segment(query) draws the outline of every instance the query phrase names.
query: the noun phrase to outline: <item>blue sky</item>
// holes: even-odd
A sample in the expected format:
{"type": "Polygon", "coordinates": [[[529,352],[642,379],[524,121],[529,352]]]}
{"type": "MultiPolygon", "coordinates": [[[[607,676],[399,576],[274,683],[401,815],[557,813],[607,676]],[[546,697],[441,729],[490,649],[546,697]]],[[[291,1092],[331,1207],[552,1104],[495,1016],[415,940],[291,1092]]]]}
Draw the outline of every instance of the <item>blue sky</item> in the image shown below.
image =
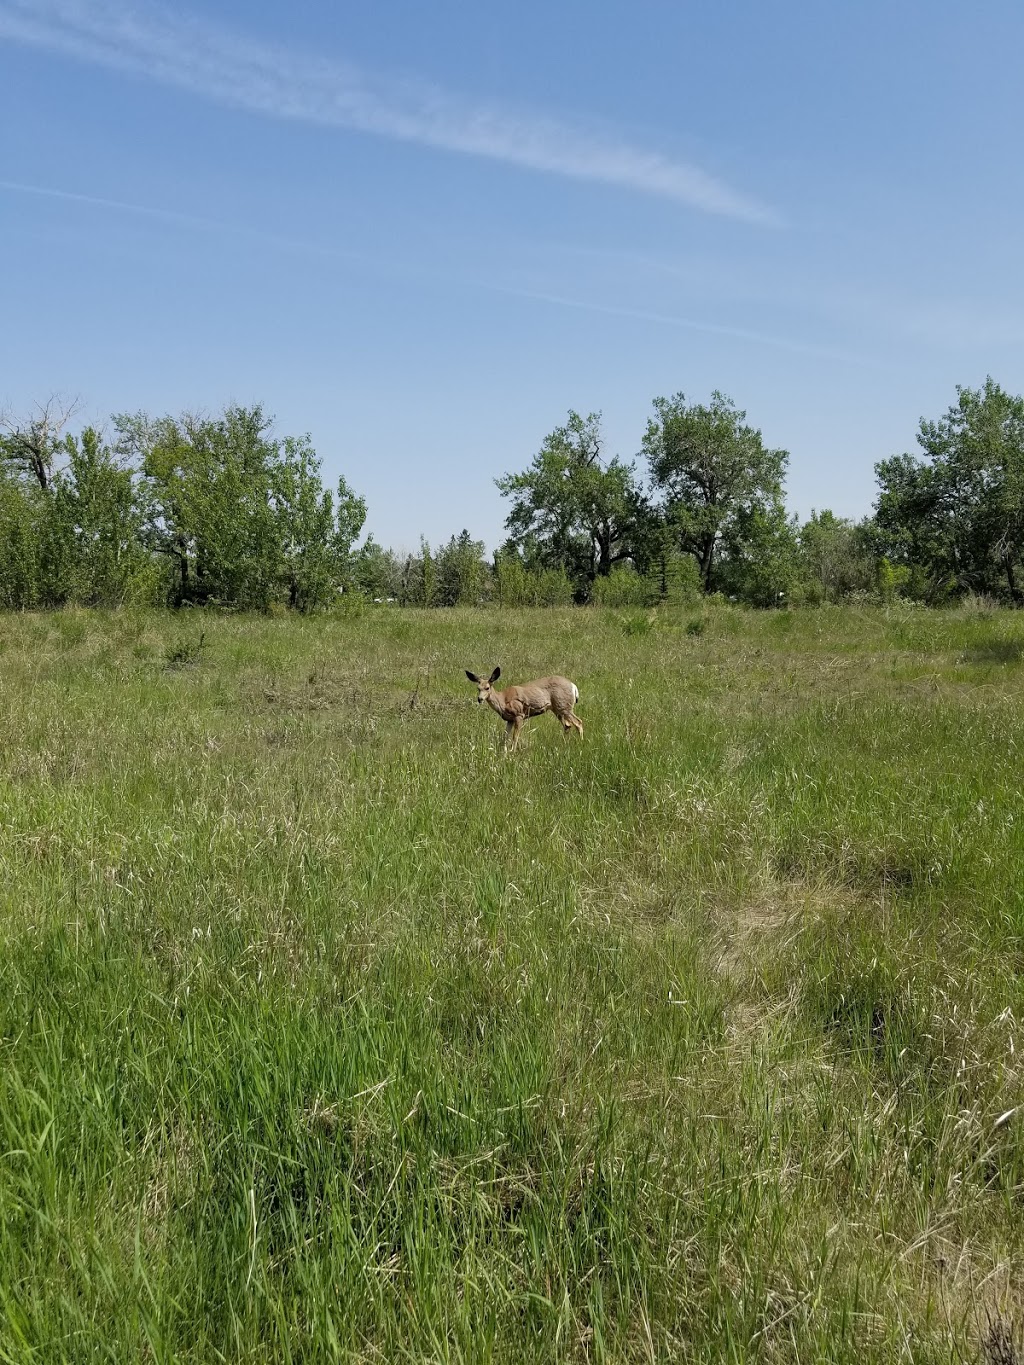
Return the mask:
{"type": "Polygon", "coordinates": [[[0,0],[0,244],[4,308],[0,402],[17,412],[54,391],[81,396],[84,416],[100,422],[113,410],[216,409],[228,401],[263,401],[283,432],[310,432],[330,476],[343,473],[369,500],[369,529],[383,542],[406,547],[468,528],[494,546],[505,514],[493,477],[524,465],[569,409],[603,411],[609,452],[635,456],[654,396],[726,391],[772,444],[790,449],[789,505],[859,515],[871,507],[874,461],[912,446],[920,415],[939,416],[960,384],[979,385],[988,373],[1017,393],[1024,387],[1024,163],[1019,144],[1024,121],[1024,8],[1018,0],[717,3],[519,0],[510,4],[216,1],[160,7],[141,0],[0,0]]]}

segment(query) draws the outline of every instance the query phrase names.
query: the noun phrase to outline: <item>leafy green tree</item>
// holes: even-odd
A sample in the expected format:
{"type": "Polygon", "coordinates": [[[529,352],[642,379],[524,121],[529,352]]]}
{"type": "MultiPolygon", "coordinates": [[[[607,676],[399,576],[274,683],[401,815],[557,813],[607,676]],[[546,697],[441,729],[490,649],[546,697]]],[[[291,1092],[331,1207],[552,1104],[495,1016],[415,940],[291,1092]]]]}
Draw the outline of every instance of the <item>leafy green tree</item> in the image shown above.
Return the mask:
{"type": "Polygon", "coordinates": [[[474,605],[479,602],[488,585],[488,567],[484,559],[485,543],[473,539],[465,528],[458,537],[453,536],[446,545],[438,549],[436,557],[436,605],[445,606],[474,605]]]}
{"type": "Polygon", "coordinates": [[[0,467],[0,608],[22,610],[37,606],[40,601],[40,522],[45,510],[41,493],[13,469],[0,467]]]}
{"type": "Polygon", "coordinates": [[[419,555],[406,555],[401,572],[399,601],[402,605],[426,607],[435,605],[436,585],[436,568],[434,556],[430,546],[425,538],[421,538],[419,555]]]}
{"type": "Polygon", "coordinates": [[[722,590],[751,606],[768,607],[781,605],[799,597],[802,572],[796,521],[789,518],[781,505],[739,509],[729,523],[718,572],[722,590]]]}
{"type": "Polygon", "coordinates": [[[352,492],[343,478],[339,480],[336,497],[323,487],[320,474],[321,463],[307,438],[286,438],[273,464],[272,495],[283,566],[282,575],[290,607],[306,612],[328,604],[352,577],[352,547],[362,530],[366,513],[365,501],[352,492]]]}
{"type": "Polygon", "coordinates": [[[339,476],[335,490],[334,509],[334,526],[332,534],[332,543],[337,561],[342,573],[343,579],[347,584],[351,575],[354,545],[361,534],[366,518],[367,509],[365,499],[352,490],[343,476],[339,476]]]}
{"type": "Polygon", "coordinates": [[[514,544],[506,544],[496,552],[494,562],[494,590],[497,603],[503,607],[524,607],[532,604],[531,591],[531,576],[521,553],[514,544]]]}
{"type": "Polygon", "coordinates": [[[373,600],[399,599],[402,591],[402,567],[393,551],[380,546],[371,535],[366,540],[354,557],[352,572],[354,585],[363,595],[373,600]]]}
{"type": "Polygon", "coordinates": [[[190,416],[152,420],[143,415],[115,417],[121,448],[141,460],[146,500],[145,538],[151,549],[168,557],[175,567],[172,599],[176,604],[216,602],[264,609],[274,597],[283,573],[283,550],[273,498],[275,486],[278,446],[270,434],[270,421],[258,405],[250,409],[230,407],[217,419],[190,416]]]}
{"type": "Polygon", "coordinates": [[[702,591],[702,583],[696,561],[692,555],[680,550],[672,530],[661,517],[652,513],[646,534],[638,548],[636,563],[644,568],[645,576],[657,585],[659,600],[671,605],[691,603],[698,599],[702,591]]]}
{"type": "Polygon", "coordinates": [[[809,595],[816,600],[836,602],[853,592],[870,590],[875,582],[875,557],[872,551],[869,528],[840,517],[827,509],[820,512],[812,511],[811,518],[799,529],[799,547],[809,595]]]}
{"type": "Polygon", "coordinates": [[[734,559],[747,557],[752,546],[745,545],[744,536],[764,538],[783,514],[783,481],[789,457],[785,450],[766,448],[760,432],[746,424],[746,414],[719,392],[713,393],[710,405],[687,404],[683,393],[653,401],[656,417],[650,420],[643,441],[666,530],[676,547],[695,558],[705,592],[716,587],[716,566],[724,548],[734,559]]]}
{"type": "Polygon", "coordinates": [[[134,471],[103,442],[96,430],[88,426],[78,439],[68,436],[63,443],[65,461],[49,485],[47,553],[51,600],[73,602],[82,605],[119,605],[127,601],[152,602],[158,589],[159,571],[142,543],[143,511],[139,500],[134,471]]]}
{"type": "Polygon", "coordinates": [[[64,450],[64,431],[77,406],[55,396],[40,405],[25,419],[19,420],[6,414],[0,417],[0,460],[16,473],[22,475],[44,492],[52,481],[57,460],[64,450]]]}
{"type": "Polygon", "coordinates": [[[282,575],[290,608],[307,611],[324,604],[336,591],[338,575],[333,553],[334,509],[330,493],[324,489],[320,475],[320,463],[307,438],[302,441],[290,438],[285,441],[281,456],[273,465],[272,497],[282,555],[282,575]]]}
{"type": "Polygon", "coordinates": [[[513,501],[505,524],[515,544],[528,548],[544,568],[563,568],[572,578],[580,596],[585,596],[596,577],[609,575],[613,566],[630,558],[647,519],[647,509],[632,466],[617,459],[604,460],[599,413],[583,417],[571,410],[566,424],[551,433],[526,471],[501,477],[496,482],[501,493],[513,501]]]}
{"type": "Polygon", "coordinates": [[[428,607],[435,605],[436,585],[436,570],[430,544],[425,538],[421,538],[420,557],[421,605],[428,607]]]}
{"type": "Polygon", "coordinates": [[[1021,560],[1024,549],[1024,398],[1010,395],[989,377],[981,390],[957,387],[957,400],[938,421],[921,420],[918,438],[924,459],[908,454],[895,456],[875,466],[880,489],[875,518],[880,549],[894,565],[918,566],[928,572],[933,596],[946,588],[992,593],[1005,591],[1016,604],[1024,601],[1021,560]]]}

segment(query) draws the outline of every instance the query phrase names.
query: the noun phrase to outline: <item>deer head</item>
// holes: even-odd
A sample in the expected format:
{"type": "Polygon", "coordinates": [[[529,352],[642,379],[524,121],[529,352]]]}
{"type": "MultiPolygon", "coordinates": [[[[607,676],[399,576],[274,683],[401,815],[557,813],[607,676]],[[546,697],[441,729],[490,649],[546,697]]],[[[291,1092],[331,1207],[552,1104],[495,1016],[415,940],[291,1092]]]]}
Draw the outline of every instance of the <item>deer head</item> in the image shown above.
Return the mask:
{"type": "Polygon", "coordinates": [[[492,689],[492,685],[500,676],[500,667],[496,667],[489,678],[484,679],[469,670],[465,670],[467,678],[478,686],[478,703],[482,704],[487,701],[492,689]]]}

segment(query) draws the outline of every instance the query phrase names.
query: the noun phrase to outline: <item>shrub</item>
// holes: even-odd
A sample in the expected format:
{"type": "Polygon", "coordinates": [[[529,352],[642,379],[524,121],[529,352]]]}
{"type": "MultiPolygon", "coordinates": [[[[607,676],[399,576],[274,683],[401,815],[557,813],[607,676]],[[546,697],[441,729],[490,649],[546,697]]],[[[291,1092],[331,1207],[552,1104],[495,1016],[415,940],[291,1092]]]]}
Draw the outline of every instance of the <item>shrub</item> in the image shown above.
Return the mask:
{"type": "Polygon", "coordinates": [[[661,596],[660,586],[655,578],[640,575],[631,564],[621,564],[614,567],[609,575],[596,578],[592,586],[591,599],[595,604],[610,607],[653,606],[661,596]]]}

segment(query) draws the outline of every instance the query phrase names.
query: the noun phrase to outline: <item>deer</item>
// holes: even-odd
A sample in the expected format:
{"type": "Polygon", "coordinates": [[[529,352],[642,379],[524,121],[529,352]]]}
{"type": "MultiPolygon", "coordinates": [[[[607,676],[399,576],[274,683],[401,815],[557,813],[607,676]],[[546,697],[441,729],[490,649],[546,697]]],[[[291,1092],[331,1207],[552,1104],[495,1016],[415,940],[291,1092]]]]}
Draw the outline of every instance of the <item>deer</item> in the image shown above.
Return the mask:
{"type": "Polygon", "coordinates": [[[465,669],[467,678],[478,687],[478,704],[488,703],[506,723],[505,746],[514,752],[518,745],[521,731],[527,719],[551,711],[561,724],[564,738],[574,727],[582,739],[584,725],[573,712],[579,697],[579,690],[573,682],[562,676],[552,676],[496,691],[493,685],[500,677],[500,667],[496,667],[487,679],[465,669]]]}

